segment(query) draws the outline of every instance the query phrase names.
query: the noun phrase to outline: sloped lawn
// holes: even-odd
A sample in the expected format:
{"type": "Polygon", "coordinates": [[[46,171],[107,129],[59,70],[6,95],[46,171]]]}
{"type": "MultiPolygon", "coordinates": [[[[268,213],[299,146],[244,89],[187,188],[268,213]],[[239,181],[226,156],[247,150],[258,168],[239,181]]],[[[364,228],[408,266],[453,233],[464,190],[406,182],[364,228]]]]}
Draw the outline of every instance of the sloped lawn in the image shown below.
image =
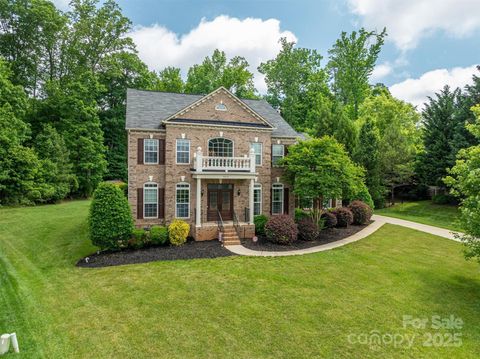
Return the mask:
{"type": "Polygon", "coordinates": [[[431,201],[418,201],[414,202],[410,202],[398,203],[393,206],[383,209],[375,210],[375,214],[383,215],[401,219],[408,220],[420,223],[439,227],[456,231],[462,231],[462,229],[458,222],[460,214],[457,206],[449,205],[440,205],[436,204],[431,201]]]}
{"type": "Polygon", "coordinates": [[[94,269],[74,267],[77,260],[95,250],[87,241],[86,218],[89,201],[77,201],[58,205],[0,210],[0,333],[17,331],[21,354],[5,356],[9,358],[144,358],[222,358],[401,357],[476,358],[480,352],[480,266],[464,260],[459,243],[394,226],[387,225],[370,237],[338,249],[311,255],[273,258],[235,257],[159,262],[94,269]],[[454,332],[445,330],[402,328],[402,315],[424,318],[455,315],[464,321],[463,328],[455,331],[461,334],[462,346],[441,348],[423,346],[427,333],[446,335],[454,332]],[[357,341],[360,334],[369,335],[373,332],[417,336],[412,348],[390,344],[374,346],[348,342],[350,337],[357,341]]]}

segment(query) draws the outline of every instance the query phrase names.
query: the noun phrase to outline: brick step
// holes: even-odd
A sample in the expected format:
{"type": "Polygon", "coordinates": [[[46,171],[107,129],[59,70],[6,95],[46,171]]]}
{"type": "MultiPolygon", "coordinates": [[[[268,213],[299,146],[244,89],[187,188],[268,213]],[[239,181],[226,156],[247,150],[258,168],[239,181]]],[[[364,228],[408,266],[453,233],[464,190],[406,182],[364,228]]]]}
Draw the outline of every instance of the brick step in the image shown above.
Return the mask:
{"type": "Polygon", "coordinates": [[[233,245],[237,245],[241,244],[240,240],[236,239],[237,240],[225,240],[223,243],[224,246],[233,245]]]}

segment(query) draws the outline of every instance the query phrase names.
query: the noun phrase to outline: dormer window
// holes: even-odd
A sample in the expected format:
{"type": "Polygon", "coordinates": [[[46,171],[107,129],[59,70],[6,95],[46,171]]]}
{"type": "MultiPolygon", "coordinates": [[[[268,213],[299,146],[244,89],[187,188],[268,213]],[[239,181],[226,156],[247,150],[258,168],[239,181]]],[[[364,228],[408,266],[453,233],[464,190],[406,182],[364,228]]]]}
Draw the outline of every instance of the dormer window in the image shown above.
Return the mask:
{"type": "Polygon", "coordinates": [[[226,105],[222,102],[221,102],[217,104],[215,108],[215,110],[220,111],[227,111],[227,109],[226,105]]]}

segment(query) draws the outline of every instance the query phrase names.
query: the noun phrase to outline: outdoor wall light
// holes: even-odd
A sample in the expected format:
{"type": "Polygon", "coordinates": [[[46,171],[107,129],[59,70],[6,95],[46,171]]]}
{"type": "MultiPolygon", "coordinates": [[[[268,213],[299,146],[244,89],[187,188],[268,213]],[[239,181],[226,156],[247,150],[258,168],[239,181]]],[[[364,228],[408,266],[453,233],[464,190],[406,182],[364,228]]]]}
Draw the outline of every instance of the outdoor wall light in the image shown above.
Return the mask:
{"type": "Polygon", "coordinates": [[[204,190],[202,188],[201,193],[202,198],[204,194],[204,190]]]}
{"type": "Polygon", "coordinates": [[[240,196],[241,192],[239,188],[237,191],[237,195],[240,196]]]}

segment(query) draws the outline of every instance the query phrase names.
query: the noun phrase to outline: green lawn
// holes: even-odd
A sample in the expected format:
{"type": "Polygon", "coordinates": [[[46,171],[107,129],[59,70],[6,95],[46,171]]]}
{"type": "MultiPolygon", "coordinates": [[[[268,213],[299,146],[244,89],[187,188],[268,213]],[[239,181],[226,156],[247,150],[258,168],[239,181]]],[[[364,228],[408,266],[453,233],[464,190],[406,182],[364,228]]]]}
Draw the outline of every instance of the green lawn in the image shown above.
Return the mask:
{"type": "Polygon", "coordinates": [[[76,201],[59,205],[0,209],[0,333],[17,331],[21,354],[6,357],[90,358],[220,358],[413,357],[477,358],[480,351],[480,275],[478,263],[464,261],[461,245],[455,242],[395,226],[387,225],[368,238],[334,250],[310,255],[274,258],[230,257],[218,259],[161,262],[96,269],[76,268],[73,263],[94,250],[87,240],[86,218],[89,201],[76,201]],[[461,334],[462,346],[438,348],[423,346],[427,333],[447,335],[452,331],[402,328],[402,315],[422,318],[434,315],[460,317],[464,322],[463,328],[455,331],[461,334]],[[367,344],[349,343],[348,336],[367,335],[376,330],[382,334],[415,335],[414,346],[409,349],[405,345],[395,348],[392,343],[370,348],[367,344]]]}
{"type": "Polygon", "coordinates": [[[452,205],[439,205],[435,204],[430,201],[418,201],[416,202],[411,202],[399,203],[387,208],[375,210],[376,214],[388,216],[412,221],[424,224],[436,226],[457,231],[462,231],[458,221],[460,213],[457,207],[452,205]]]}

